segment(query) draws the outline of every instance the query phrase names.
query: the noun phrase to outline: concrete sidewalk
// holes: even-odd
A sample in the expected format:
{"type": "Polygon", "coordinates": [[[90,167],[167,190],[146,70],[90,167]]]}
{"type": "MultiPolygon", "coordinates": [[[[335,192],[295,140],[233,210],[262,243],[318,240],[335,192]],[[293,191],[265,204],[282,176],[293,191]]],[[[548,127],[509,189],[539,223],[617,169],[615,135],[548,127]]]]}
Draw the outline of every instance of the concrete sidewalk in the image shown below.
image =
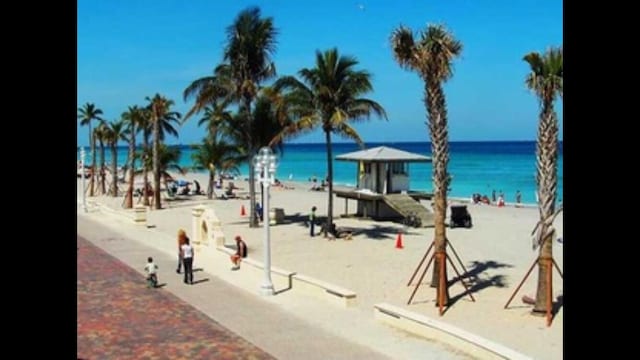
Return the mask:
{"type": "Polygon", "coordinates": [[[388,359],[385,355],[336,336],[309,324],[303,320],[280,309],[275,305],[261,300],[258,296],[251,295],[230,285],[214,276],[198,271],[194,274],[195,284],[191,286],[182,283],[182,275],[175,273],[176,260],[165,253],[127,238],[97,223],[78,216],[78,234],[141,273],[147,257],[151,255],[159,266],[159,280],[161,284],[166,284],[161,291],[169,291],[215,320],[222,325],[279,359],[325,359],[329,358],[376,359],[388,359]]]}
{"type": "Polygon", "coordinates": [[[143,276],[143,269],[147,256],[153,256],[160,267],[160,282],[167,284],[162,291],[169,291],[230,330],[280,359],[372,358],[417,359],[471,359],[468,354],[439,342],[417,337],[375,321],[372,308],[359,306],[348,308],[342,308],[296,291],[286,291],[286,284],[273,280],[278,296],[259,296],[259,285],[262,280],[246,271],[230,271],[229,256],[219,250],[196,254],[194,267],[201,270],[194,273],[195,286],[182,284],[182,276],[175,273],[177,262],[175,231],[180,227],[190,230],[191,207],[179,207],[149,213],[151,228],[133,225],[131,220],[94,209],[85,214],[79,206],[77,232],[105,251],[132,267],[143,276]]]}

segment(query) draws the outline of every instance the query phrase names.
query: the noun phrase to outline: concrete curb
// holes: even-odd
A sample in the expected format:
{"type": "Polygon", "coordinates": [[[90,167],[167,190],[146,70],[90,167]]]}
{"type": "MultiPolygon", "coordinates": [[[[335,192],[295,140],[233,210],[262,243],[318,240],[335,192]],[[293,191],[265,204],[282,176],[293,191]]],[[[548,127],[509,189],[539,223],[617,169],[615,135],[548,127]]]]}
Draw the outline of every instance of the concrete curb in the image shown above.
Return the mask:
{"type": "Polygon", "coordinates": [[[532,358],[515,351],[507,347],[446,323],[418,314],[409,311],[399,307],[385,303],[374,304],[374,316],[376,320],[417,335],[437,340],[443,342],[460,349],[482,359],[502,359],[525,360],[532,360],[532,358]]]}

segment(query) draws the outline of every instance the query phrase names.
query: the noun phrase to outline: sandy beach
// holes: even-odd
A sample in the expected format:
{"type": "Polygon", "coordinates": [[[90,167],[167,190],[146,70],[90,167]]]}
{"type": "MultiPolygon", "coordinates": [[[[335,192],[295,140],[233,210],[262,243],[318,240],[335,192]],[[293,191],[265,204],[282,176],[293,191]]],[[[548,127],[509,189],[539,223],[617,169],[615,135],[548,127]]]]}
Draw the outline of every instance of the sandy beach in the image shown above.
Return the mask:
{"type": "MultiPolygon", "coordinates": [[[[411,304],[406,303],[415,287],[406,285],[433,240],[433,228],[407,229],[395,222],[365,220],[341,216],[345,210],[345,199],[334,198],[334,220],[337,226],[353,228],[355,232],[351,240],[329,241],[321,236],[310,237],[304,222],[312,206],[316,206],[318,216],[325,216],[327,209],[327,192],[310,191],[311,183],[284,182],[289,189],[275,188],[271,189],[270,208],[283,208],[286,222],[271,227],[271,260],[273,266],[308,275],[357,292],[358,302],[355,310],[368,314],[373,319],[373,304],[384,302],[448,323],[496,342],[536,359],[560,359],[563,353],[563,311],[562,306],[556,315],[551,326],[547,328],[545,318],[529,315],[532,307],[521,302],[522,295],[535,296],[537,269],[533,271],[513,300],[508,310],[503,307],[537,257],[538,251],[532,249],[531,232],[538,220],[538,210],[534,207],[497,206],[466,204],[473,219],[473,228],[447,229],[447,237],[468,271],[476,277],[472,284],[475,303],[467,296],[459,297],[466,290],[458,281],[450,287],[450,296],[456,301],[441,318],[435,306],[435,289],[429,288],[431,269],[411,304]],[[402,232],[403,249],[395,249],[398,232],[402,232]]],[[[205,196],[186,196],[182,199],[163,203],[165,209],[148,211],[149,222],[155,224],[156,230],[173,236],[179,227],[189,230],[191,226],[191,208],[198,203],[212,207],[220,219],[228,244],[235,235],[241,235],[248,245],[250,258],[262,261],[264,228],[248,228],[249,217],[240,215],[241,207],[249,212],[249,199],[219,199],[207,200],[205,196]]],[[[90,199],[120,210],[124,199],[99,196],[90,199]]],[[[553,280],[553,299],[563,295],[563,281],[555,270],[553,280]]],[[[554,240],[553,249],[555,262],[563,269],[563,244],[554,240]]],[[[207,174],[176,175],[177,179],[198,180],[205,191],[207,184],[207,174]]],[[[561,213],[553,222],[559,238],[563,236],[563,221],[561,213]]],[[[240,194],[249,192],[247,181],[234,180],[240,194]]],[[[349,215],[356,210],[356,202],[350,199],[347,205],[349,215]]],[[[449,280],[457,276],[449,266],[449,280]]],[[[121,184],[121,189],[126,189],[126,184],[121,184]]]]}

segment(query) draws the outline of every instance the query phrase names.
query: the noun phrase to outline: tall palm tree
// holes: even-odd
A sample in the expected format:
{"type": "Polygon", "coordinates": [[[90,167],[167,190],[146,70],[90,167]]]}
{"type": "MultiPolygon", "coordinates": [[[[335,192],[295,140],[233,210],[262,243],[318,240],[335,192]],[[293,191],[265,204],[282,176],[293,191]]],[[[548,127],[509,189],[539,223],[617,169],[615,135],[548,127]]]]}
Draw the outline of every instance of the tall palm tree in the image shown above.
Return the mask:
{"type": "Polygon", "coordinates": [[[121,120],[112,122],[106,125],[104,137],[108,144],[111,150],[111,165],[112,179],[111,188],[110,192],[113,197],[118,197],[118,187],[117,152],[117,145],[119,140],[124,139],[126,140],[125,135],[125,123],[121,120]]]}
{"type": "Polygon", "coordinates": [[[155,209],[161,209],[160,184],[160,180],[159,155],[158,150],[161,142],[164,138],[165,131],[177,136],[177,132],[173,127],[171,122],[178,122],[181,117],[180,113],[171,110],[171,106],[175,103],[157,93],[153,98],[145,98],[150,102],[149,106],[151,111],[151,121],[153,128],[153,161],[154,183],[154,203],[155,209]]]}
{"type": "MultiPolygon", "coordinates": [[[[276,38],[277,32],[271,17],[262,18],[259,7],[249,7],[239,13],[232,24],[226,28],[227,39],[223,54],[223,63],[216,67],[212,76],[204,77],[196,80],[185,89],[184,94],[185,101],[190,98],[195,98],[195,105],[187,114],[186,118],[213,104],[215,99],[222,99],[239,105],[239,117],[242,121],[236,125],[236,129],[244,132],[244,150],[247,154],[246,158],[250,160],[256,151],[251,130],[253,128],[252,105],[260,89],[262,83],[276,75],[275,67],[271,59],[276,49],[276,38]]],[[[249,165],[250,221],[250,227],[258,226],[255,210],[255,176],[253,167],[249,165]]]]}
{"type": "Polygon", "coordinates": [[[241,162],[238,152],[238,147],[223,140],[218,140],[211,137],[207,136],[200,145],[196,145],[192,147],[196,151],[191,155],[195,170],[203,170],[207,169],[209,172],[209,176],[207,188],[207,195],[208,199],[213,199],[215,177],[217,169],[224,172],[231,172],[238,173],[239,171],[237,164],[241,162]]]}
{"type": "MultiPolygon", "coordinates": [[[[271,58],[276,49],[276,36],[278,32],[274,26],[272,17],[262,18],[259,7],[249,7],[239,13],[232,24],[226,28],[227,41],[223,54],[223,60],[226,64],[228,69],[220,72],[228,74],[228,78],[232,79],[234,92],[233,97],[239,104],[239,109],[247,126],[243,128],[250,131],[253,119],[251,112],[253,103],[263,82],[275,76],[276,72],[275,66],[271,58]]],[[[255,208],[255,171],[250,164],[249,169],[250,214],[250,227],[258,226],[255,208]]],[[[257,152],[250,132],[246,135],[247,141],[246,145],[249,156],[253,156],[257,152]]]]}
{"type": "MultiPolygon", "coordinates": [[[[443,84],[452,77],[453,73],[452,61],[461,54],[462,45],[443,25],[429,25],[420,33],[420,37],[416,43],[411,29],[401,26],[392,32],[391,41],[394,58],[402,68],[417,72],[425,84],[425,102],[427,113],[427,122],[431,141],[433,161],[434,214],[434,240],[436,253],[446,253],[446,232],[445,223],[447,207],[447,191],[451,178],[447,169],[449,157],[447,111],[443,84]]],[[[441,295],[444,300],[443,306],[448,304],[449,298],[447,281],[446,264],[443,265],[445,284],[444,289],[440,288],[438,279],[440,275],[441,257],[436,257],[431,286],[437,288],[438,300],[435,305],[440,305],[441,295]]]]}
{"type": "Polygon", "coordinates": [[[127,111],[122,114],[122,118],[127,126],[126,134],[129,136],[128,142],[129,146],[129,170],[128,174],[129,176],[128,180],[129,184],[125,199],[125,208],[133,208],[133,199],[135,162],[136,156],[135,152],[136,144],[136,136],[142,122],[143,110],[136,105],[132,106],[129,106],[127,111]]]}
{"type": "Polygon", "coordinates": [[[101,109],[95,107],[94,103],[86,103],[82,108],[78,108],[78,114],[77,116],[80,121],[80,125],[83,126],[87,125],[88,129],[92,160],[92,175],[90,181],[90,185],[89,196],[94,196],[94,182],[96,170],[96,163],[95,140],[93,135],[92,126],[92,120],[102,120],[101,116],[103,113],[101,109]]]}
{"type": "MultiPolygon", "coordinates": [[[[372,113],[387,120],[386,112],[380,104],[370,99],[361,96],[373,90],[370,80],[371,76],[368,71],[354,69],[358,62],[355,57],[347,56],[340,56],[337,49],[333,48],[324,52],[316,51],[316,63],[314,68],[304,68],[298,72],[301,81],[289,75],[278,79],[274,85],[275,91],[288,90],[286,95],[291,102],[289,109],[290,113],[297,119],[275,138],[274,142],[280,140],[284,137],[293,136],[310,131],[317,127],[321,127],[325,135],[327,153],[328,195],[327,224],[333,224],[333,180],[332,143],[331,134],[335,133],[341,136],[352,139],[362,147],[363,141],[349,122],[369,119],[372,113]]],[[[327,225],[323,234],[327,237],[327,225]]]]}
{"type": "Polygon", "coordinates": [[[537,243],[540,247],[538,261],[538,280],[536,300],[533,312],[537,314],[545,313],[548,299],[552,284],[545,281],[551,270],[552,246],[555,231],[552,225],[556,213],[557,169],[558,147],[558,123],[554,105],[557,96],[563,97],[563,52],[562,47],[552,47],[543,54],[533,52],[524,56],[523,60],[529,64],[531,70],[526,77],[526,86],[535,93],[539,100],[540,110],[536,151],[537,155],[537,170],[538,202],[540,221],[537,230],[537,243]]]}
{"type": "Polygon", "coordinates": [[[98,141],[100,153],[100,164],[99,169],[97,172],[98,178],[100,182],[100,190],[102,195],[106,194],[105,173],[105,143],[107,135],[107,125],[105,121],[101,120],[97,127],[94,130],[95,141],[98,141]]]}
{"type": "MultiPolygon", "coordinates": [[[[141,152],[140,152],[139,156],[143,165],[148,159],[150,162],[151,157],[150,142],[150,138],[152,133],[151,114],[150,108],[148,106],[141,109],[141,117],[139,118],[140,122],[138,126],[141,131],[143,136],[142,139],[143,140],[141,152]]],[[[150,168],[143,166],[143,182],[144,186],[143,195],[143,206],[149,206],[150,204],[149,198],[147,190],[149,187],[148,172],[150,168]]]]}

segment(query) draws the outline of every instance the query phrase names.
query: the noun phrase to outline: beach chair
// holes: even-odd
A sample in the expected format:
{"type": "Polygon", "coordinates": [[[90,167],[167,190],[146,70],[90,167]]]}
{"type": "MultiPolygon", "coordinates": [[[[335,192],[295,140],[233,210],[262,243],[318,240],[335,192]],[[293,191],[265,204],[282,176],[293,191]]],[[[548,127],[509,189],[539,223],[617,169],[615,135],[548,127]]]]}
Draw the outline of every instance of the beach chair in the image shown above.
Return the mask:
{"type": "Polygon", "coordinates": [[[450,228],[458,227],[462,227],[471,228],[472,226],[472,219],[470,214],[467,209],[467,205],[451,205],[451,212],[449,224],[450,228]]]}

